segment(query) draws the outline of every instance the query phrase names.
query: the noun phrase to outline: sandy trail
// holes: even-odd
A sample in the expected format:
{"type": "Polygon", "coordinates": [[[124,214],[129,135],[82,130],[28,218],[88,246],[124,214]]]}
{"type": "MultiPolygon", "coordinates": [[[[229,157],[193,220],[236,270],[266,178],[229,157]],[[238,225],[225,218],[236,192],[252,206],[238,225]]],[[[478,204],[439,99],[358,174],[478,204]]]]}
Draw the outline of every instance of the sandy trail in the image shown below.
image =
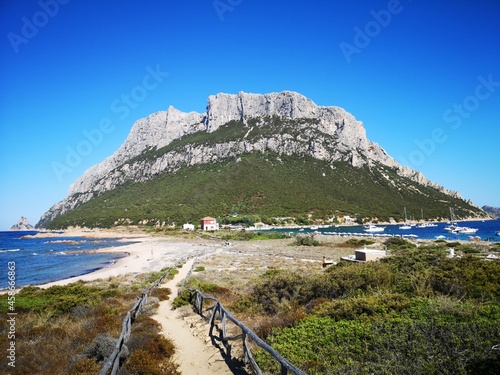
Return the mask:
{"type": "Polygon", "coordinates": [[[201,317],[197,316],[186,319],[183,318],[179,309],[173,311],[171,301],[175,298],[179,289],[177,285],[185,279],[195,260],[190,258],[183,266],[173,280],[168,280],[159,287],[166,287],[172,290],[171,299],[161,302],[156,315],[152,317],[161,324],[162,332],[165,336],[173,341],[176,347],[176,353],[174,357],[174,361],[179,364],[179,369],[181,373],[186,375],[235,374],[226,363],[218,349],[211,344],[208,334],[209,326],[205,323],[201,317]],[[206,338],[204,342],[200,337],[194,335],[192,329],[192,325],[205,326],[206,338]]]}

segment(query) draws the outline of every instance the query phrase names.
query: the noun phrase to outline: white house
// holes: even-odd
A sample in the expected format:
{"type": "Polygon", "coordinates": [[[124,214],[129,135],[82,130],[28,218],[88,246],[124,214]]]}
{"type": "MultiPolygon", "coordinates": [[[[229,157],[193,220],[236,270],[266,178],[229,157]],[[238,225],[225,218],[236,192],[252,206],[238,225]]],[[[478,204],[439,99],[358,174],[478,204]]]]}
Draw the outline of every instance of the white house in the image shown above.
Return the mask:
{"type": "Polygon", "coordinates": [[[194,224],[193,224],[185,223],[187,224],[183,224],[183,230],[187,230],[190,231],[194,230],[194,224]]]}

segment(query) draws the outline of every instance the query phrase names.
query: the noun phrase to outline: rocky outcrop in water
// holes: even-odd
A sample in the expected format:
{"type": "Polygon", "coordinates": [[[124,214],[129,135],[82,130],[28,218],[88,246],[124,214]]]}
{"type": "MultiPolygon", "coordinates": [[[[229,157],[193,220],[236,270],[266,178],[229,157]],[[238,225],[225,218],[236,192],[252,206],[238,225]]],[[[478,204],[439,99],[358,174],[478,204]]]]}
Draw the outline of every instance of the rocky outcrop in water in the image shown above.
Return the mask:
{"type": "Polygon", "coordinates": [[[17,224],[13,225],[10,229],[12,231],[17,231],[34,230],[35,228],[29,223],[28,219],[22,216],[21,216],[17,224]]]}

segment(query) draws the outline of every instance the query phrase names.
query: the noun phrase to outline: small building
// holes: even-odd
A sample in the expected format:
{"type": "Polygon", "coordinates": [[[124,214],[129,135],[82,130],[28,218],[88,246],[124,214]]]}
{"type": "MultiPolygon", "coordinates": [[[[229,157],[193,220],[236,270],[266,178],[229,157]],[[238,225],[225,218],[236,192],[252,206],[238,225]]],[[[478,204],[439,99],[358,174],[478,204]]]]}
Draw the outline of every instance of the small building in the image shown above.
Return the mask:
{"type": "Polygon", "coordinates": [[[194,224],[186,223],[187,224],[183,224],[183,230],[192,231],[195,229],[194,226],[194,224]]]}
{"type": "Polygon", "coordinates": [[[350,255],[341,257],[341,260],[349,261],[354,262],[359,262],[374,261],[387,256],[386,250],[370,249],[363,248],[361,249],[355,250],[355,254],[350,255]]]}
{"type": "Polygon", "coordinates": [[[356,261],[371,261],[386,257],[386,251],[382,250],[372,249],[365,249],[367,248],[363,249],[355,250],[355,257],[356,261]]]}
{"type": "Polygon", "coordinates": [[[214,217],[206,217],[202,219],[201,218],[200,225],[201,229],[204,230],[208,231],[219,230],[219,225],[214,217]]]}

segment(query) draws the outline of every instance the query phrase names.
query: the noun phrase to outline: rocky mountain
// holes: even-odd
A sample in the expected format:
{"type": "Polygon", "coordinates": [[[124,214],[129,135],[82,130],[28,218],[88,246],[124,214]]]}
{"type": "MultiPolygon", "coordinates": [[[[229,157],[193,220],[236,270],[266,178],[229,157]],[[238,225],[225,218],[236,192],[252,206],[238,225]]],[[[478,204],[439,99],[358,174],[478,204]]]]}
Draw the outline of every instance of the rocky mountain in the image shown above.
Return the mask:
{"type": "MultiPolygon", "coordinates": [[[[365,168],[379,173],[397,190],[396,182],[389,176],[390,172],[415,184],[411,189],[419,190],[418,186],[432,189],[453,199],[463,200],[457,192],[450,191],[426,178],[419,172],[398,164],[383,148],[367,139],[363,124],[342,108],[333,106],[319,106],[309,99],[297,93],[287,91],[279,93],[253,94],[241,92],[237,94],[220,94],[209,96],[205,113],[184,113],[170,106],[167,111],[155,113],[135,123],[123,145],[111,156],[89,169],[69,187],[68,196],[43,215],[37,226],[44,227],[56,218],[69,212],[91,200],[128,183],[149,181],[165,174],[172,174],[184,167],[212,164],[227,160],[238,160],[243,155],[268,152],[286,156],[297,155],[325,162],[333,168],[335,163],[344,162],[356,169],[365,168]]],[[[463,201],[465,210],[472,216],[480,215],[482,210],[468,202],[463,201]]]]}
{"type": "Polygon", "coordinates": [[[483,210],[490,215],[497,218],[500,218],[500,207],[494,207],[485,205],[485,206],[482,207],[483,210]]]}
{"type": "Polygon", "coordinates": [[[35,228],[29,223],[28,219],[22,216],[21,216],[16,225],[11,226],[10,230],[15,231],[34,230],[35,228]]]}

